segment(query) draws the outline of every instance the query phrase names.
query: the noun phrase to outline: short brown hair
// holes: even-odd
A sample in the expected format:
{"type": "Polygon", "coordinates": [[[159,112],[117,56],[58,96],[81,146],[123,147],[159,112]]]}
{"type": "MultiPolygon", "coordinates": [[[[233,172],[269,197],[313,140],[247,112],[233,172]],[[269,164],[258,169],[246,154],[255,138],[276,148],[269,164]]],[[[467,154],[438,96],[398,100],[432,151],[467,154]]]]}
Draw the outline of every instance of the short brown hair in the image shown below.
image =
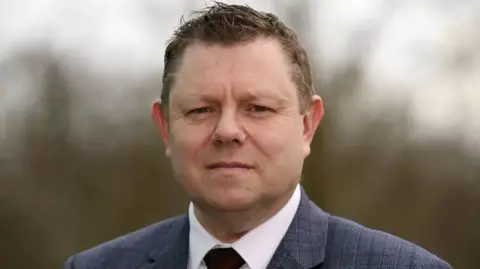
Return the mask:
{"type": "Polygon", "coordinates": [[[306,53],[304,49],[301,45],[294,31],[281,22],[275,14],[261,12],[247,6],[235,5],[230,5],[218,2],[214,2],[213,6],[208,7],[202,10],[192,13],[195,17],[187,21],[182,18],[180,27],[175,31],[166,48],[164,59],[163,84],[161,96],[163,110],[168,111],[168,106],[170,91],[175,79],[174,75],[178,68],[182,56],[187,46],[195,42],[200,41],[209,44],[233,45],[243,41],[250,41],[260,37],[272,37],[277,39],[282,45],[292,64],[292,78],[297,87],[300,105],[300,109],[302,113],[308,105],[314,93],[310,64],[306,53]]]}

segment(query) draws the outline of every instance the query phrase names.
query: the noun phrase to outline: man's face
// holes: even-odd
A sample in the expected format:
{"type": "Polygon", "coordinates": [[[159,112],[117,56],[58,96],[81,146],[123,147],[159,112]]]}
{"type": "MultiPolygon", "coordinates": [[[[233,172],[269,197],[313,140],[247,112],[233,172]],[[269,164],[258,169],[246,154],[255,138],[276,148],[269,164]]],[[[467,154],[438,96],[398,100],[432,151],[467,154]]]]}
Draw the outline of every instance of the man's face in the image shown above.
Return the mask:
{"type": "Polygon", "coordinates": [[[171,159],[175,176],[182,183],[193,202],[198,205],[228,211],[244,210],[289,195],[300,179],[304,158],[310,154],[310,144],[316,128],[323,114],[321,99],[315,95],[305,115],[300,113],[296,87],[291,78],[291,66],[278,41],[264,38],[231,46],[211,45],[200,43],[193,44],[186,49],[171,91],[168,117],[162,111],[158,102],[153,105],[153,117],[162,134],[166,147],[167,154],[171,159]]]}

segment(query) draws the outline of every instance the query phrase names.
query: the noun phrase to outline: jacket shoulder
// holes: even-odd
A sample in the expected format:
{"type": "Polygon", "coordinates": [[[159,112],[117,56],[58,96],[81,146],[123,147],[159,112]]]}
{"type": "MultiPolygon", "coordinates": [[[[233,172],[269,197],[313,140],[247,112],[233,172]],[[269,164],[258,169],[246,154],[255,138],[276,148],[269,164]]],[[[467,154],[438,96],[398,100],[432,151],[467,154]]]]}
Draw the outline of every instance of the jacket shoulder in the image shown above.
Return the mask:
{"type": "Polygon", "coordinates": [[[326,261],[335,264],[341,264],[361,268],[384,268],[407,269],[449,269],[453,268],[449,264],[433,254],[417,245],[400,238],[394,235],[381,231],[368,228],[353,221],[334,216],[329,216],[326,255],[326,261]]]}
{"type": "Polygon", "coordinates": [[[121,264],[127,268],[134,268],[148,257],[148,254],[154,249],[160,251],[164,248],[169,246],[169,242],[172,242],[181,230],[186,220],[186,216],[178,216],[173,218],[167,219],[126,234],[100,244],[91,248],[82,251],[68,258],[64,266],[65,269],[69,268],[71,269],[76,268],[89,269],[106,268],[108,263],[108,268],[112,267],[112,261],[116,264],[121,264]]]}

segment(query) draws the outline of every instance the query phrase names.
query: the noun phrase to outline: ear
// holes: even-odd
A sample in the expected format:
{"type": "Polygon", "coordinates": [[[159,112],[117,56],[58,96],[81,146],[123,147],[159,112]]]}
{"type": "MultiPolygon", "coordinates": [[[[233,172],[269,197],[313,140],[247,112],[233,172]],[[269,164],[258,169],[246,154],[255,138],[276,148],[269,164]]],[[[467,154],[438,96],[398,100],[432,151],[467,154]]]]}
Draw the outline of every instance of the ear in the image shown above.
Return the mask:
{"type": "Polygon", "coordinates": [[[307,108],[303,118],[304,136],[304,157],[307,157],[310,153],[311,149],[309,149],[318,126],[323,117],[324,113],[323,102],[320,96],[314,95],[312,98],[311,102],[307,108]]]}
{"type": "Polygon", "coordinates": [[[169,126],[168,117],[162,107],[161,102],[158,98],[153,104],[151,114],[154,122],[162,137],[166,150],[165,152],[166,156],[170,156],[170,139],[169,126]]]}

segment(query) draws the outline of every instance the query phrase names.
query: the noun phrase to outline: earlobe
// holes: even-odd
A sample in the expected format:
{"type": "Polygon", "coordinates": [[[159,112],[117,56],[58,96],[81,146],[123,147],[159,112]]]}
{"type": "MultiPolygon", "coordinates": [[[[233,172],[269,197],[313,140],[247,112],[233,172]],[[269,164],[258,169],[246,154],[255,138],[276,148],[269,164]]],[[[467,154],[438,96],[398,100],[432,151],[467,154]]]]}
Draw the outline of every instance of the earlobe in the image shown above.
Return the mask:
{"type": "Polygon", "coordinates": [[[169,133],[169,128],[168,130],[169,125],[168,118],[165,111],[161,104],[161,100],[156,99],[152,106],[152,110],[151,112],[152,118],[156,126],[160,133],[165,146],[166,150],[165,152],[166,156],[170,156],[169,133]]]}

